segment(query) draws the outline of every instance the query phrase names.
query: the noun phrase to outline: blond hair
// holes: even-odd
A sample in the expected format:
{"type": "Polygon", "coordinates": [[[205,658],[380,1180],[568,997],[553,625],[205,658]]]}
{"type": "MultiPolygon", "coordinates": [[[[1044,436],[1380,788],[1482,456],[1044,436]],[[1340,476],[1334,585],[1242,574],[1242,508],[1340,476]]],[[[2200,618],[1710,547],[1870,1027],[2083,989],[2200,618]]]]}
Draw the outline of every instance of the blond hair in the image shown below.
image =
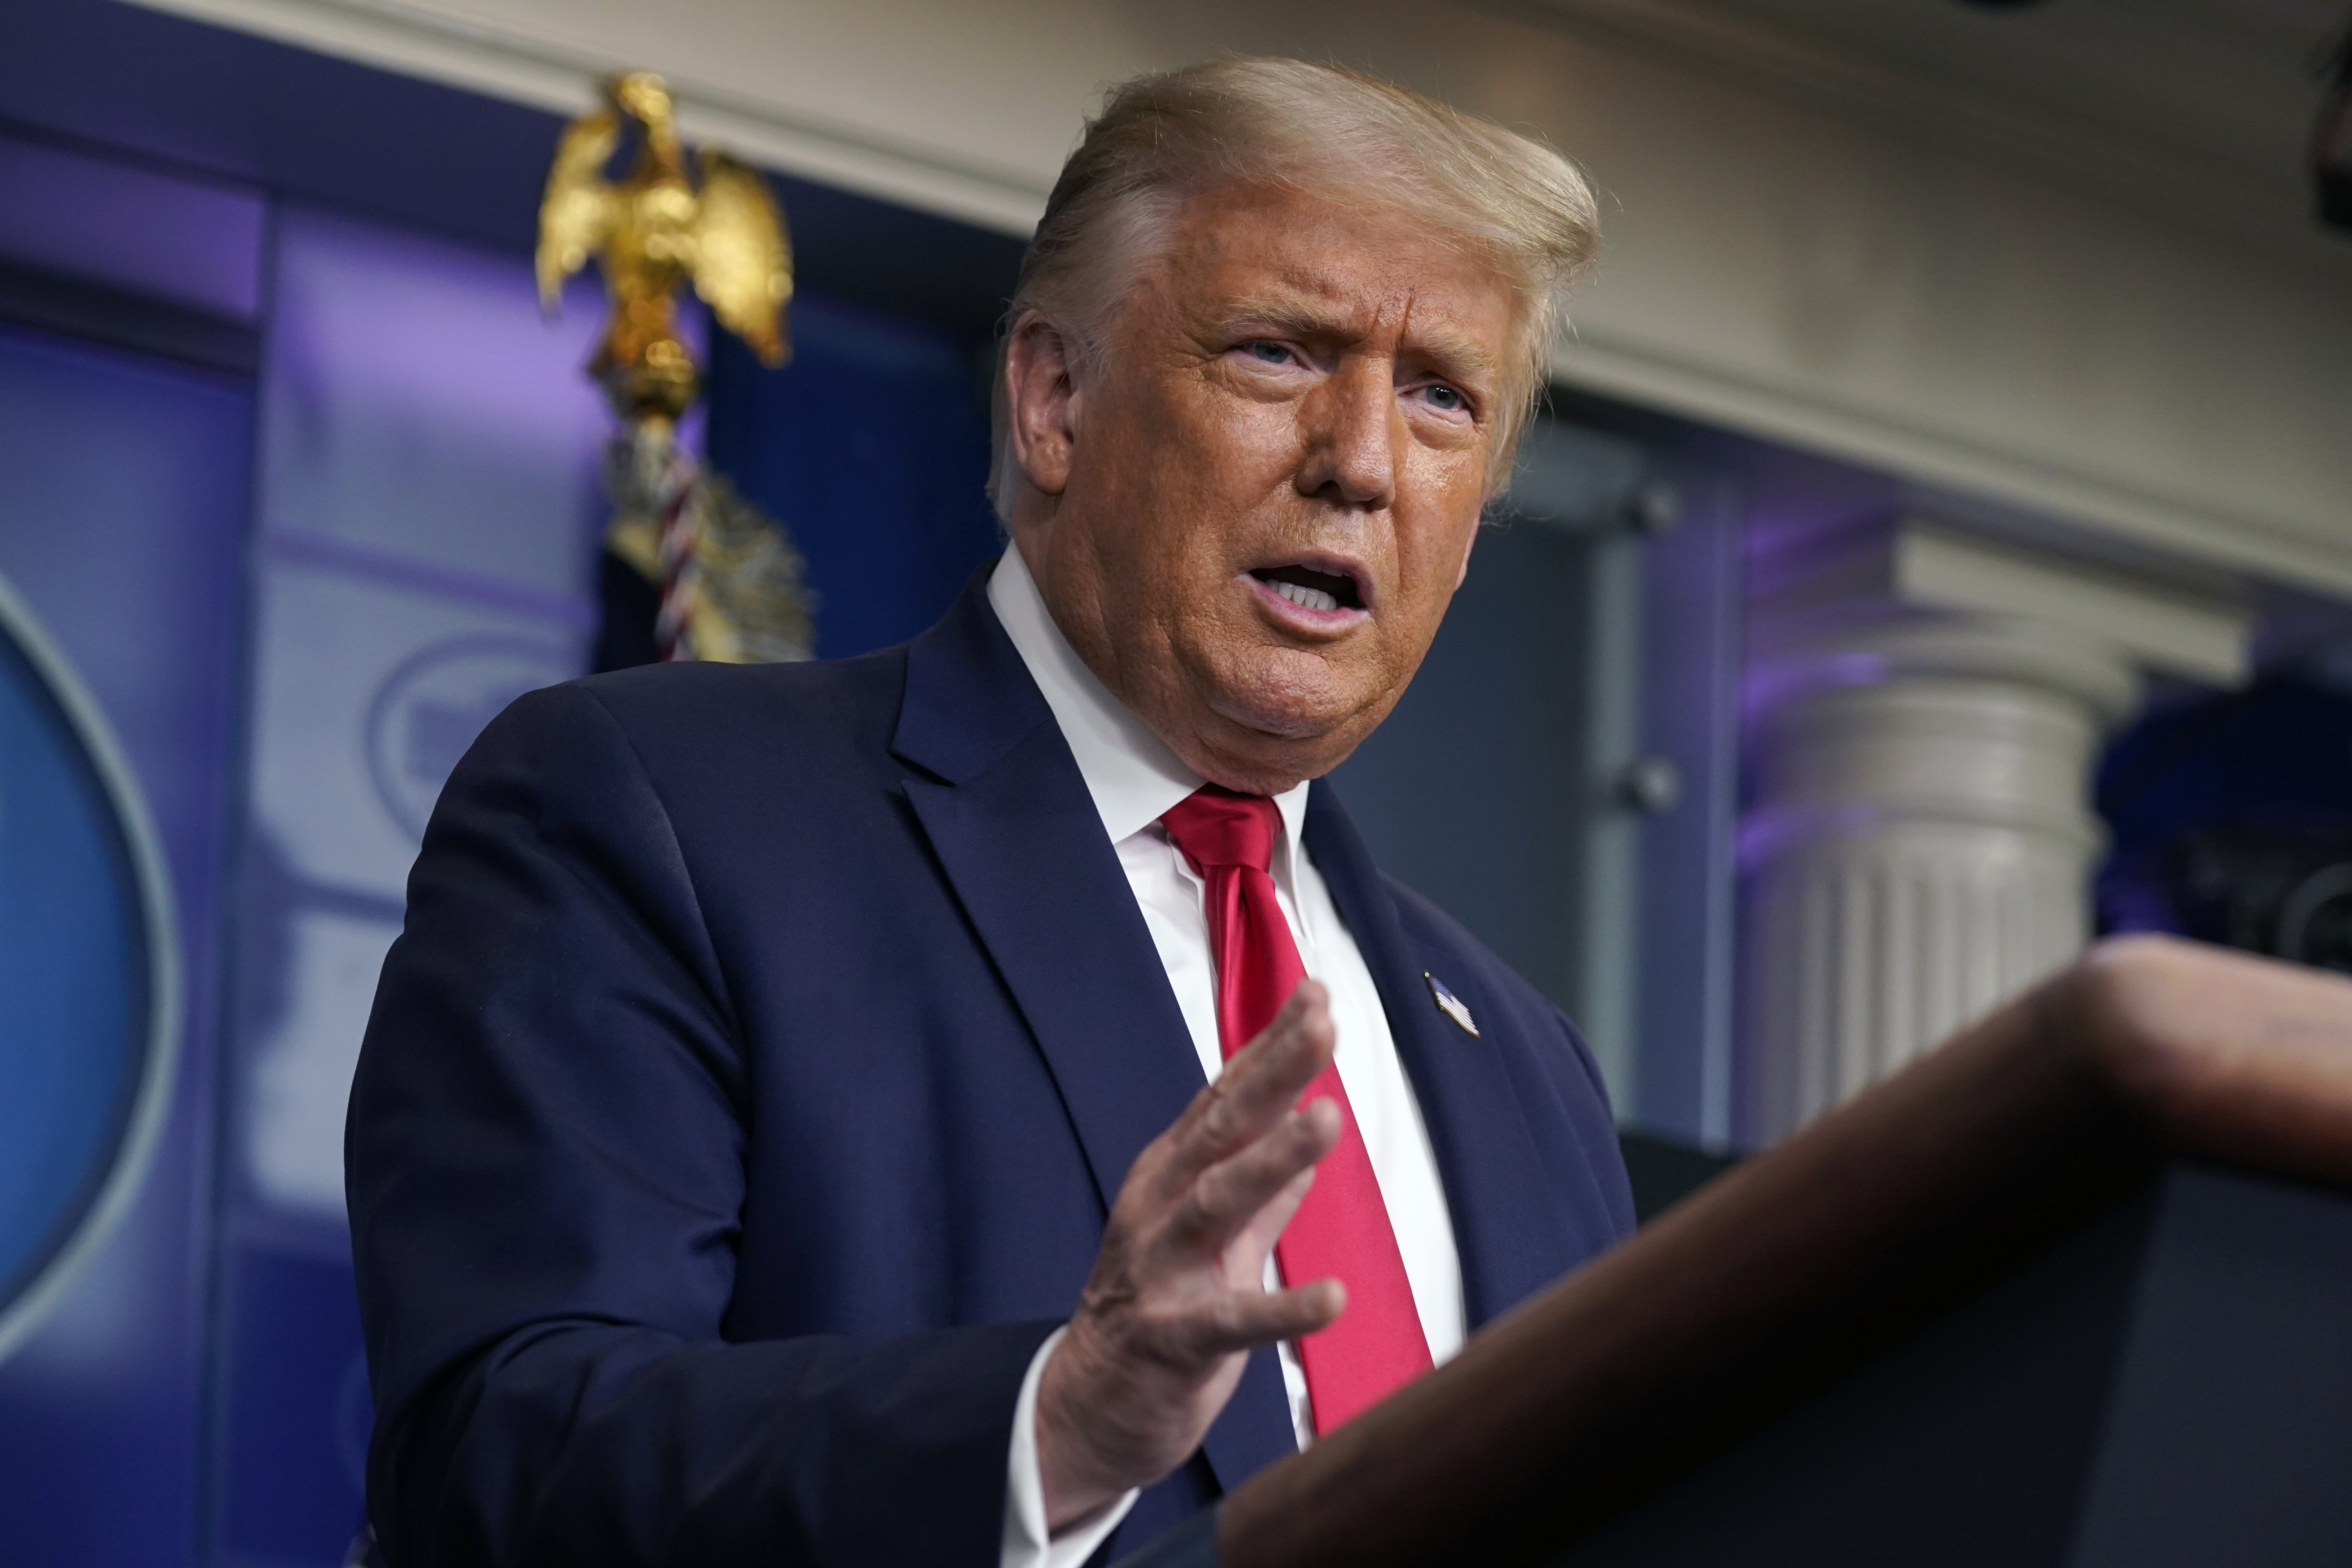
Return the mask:
{"type": "MultiPolygon", "coordinates": [[[[1544,381],[1562,289],[1587,268],[1598,248],[1598,210],[1590,184],[1570,162],[1543,143],[1370,75],[1339,67],[1283,58],[1236,57],[1137,78],[1111,89],[1063,169],[1027,249],[1005,321],[1010,328],[1034,310],[1076,335],[1078,352],[1099,362],[1116,311],[1166,250],[1171,219],[1188,196],[1208,189],[1256,185],[1308,189],[1362,210],[1397,210],[1488,259],[1519,301],[1496,430],[1488,488],[1500,491],[1520,429],[1544,381]]],[[[1000,516],[1008,517],[1016,479],[1001,345],[993,402],[995,459],[989,488],[1000,516]]]]}

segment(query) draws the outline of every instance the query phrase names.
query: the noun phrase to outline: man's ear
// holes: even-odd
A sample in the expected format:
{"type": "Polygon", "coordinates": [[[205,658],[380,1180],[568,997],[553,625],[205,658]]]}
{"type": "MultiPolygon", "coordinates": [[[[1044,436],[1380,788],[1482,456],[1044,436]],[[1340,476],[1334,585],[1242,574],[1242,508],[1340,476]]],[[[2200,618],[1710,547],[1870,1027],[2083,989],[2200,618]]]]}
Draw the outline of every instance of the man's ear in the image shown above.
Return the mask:
{"type": "Polygon", "coordinates": [[[1453,590],[1457,592],[1466,579],[1467,569],[1475,544],[1485,525],[1483,510],[1480,521],[1473,526],[1465,542],[1453,590]]]}
{"type": "Polygon", "coordinates": [[[1030,310],[1014,324],[1008,342],[1005,368],[1012,452],[1029,484],[1047,496],[1059,496],[1066,487],[1074,459],[1078,346],[1065,329],[1038,311],[1030,310]]]}

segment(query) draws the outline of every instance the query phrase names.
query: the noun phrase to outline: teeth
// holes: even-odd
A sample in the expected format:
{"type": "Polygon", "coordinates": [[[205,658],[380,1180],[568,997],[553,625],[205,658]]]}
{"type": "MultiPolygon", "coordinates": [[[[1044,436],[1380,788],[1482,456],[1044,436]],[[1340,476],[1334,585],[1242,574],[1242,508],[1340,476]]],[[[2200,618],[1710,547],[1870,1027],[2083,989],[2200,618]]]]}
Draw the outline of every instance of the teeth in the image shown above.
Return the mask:
{"type": "Polygon", "coordinates": [[[1293,584],[1278,582],[1271,584],[1281,596],[1300,606],[1318,611],[1334,611],[1339,607],[1336,596],[1325,591],[1293,584]]]}

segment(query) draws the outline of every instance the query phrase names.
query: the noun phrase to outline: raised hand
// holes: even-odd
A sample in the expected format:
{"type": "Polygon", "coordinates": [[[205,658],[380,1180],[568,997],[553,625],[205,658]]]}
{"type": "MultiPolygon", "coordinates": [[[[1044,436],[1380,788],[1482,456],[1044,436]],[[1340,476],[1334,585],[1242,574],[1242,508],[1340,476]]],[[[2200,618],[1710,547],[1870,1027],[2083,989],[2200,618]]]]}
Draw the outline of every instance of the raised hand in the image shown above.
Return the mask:
{"type": "Polygon", "coordinates": [[[1066,1335],[1044,1368],[1037,1404],[1038,1451],[1048,1522],[1056,1531],[1170,1472],[1195,1449],[1237,1384],[1251,1348],[1328,1328],[1345,1308],[1345,1289],[1332,1279],[1269,1293],[1263,1288],[1266,1258],[1341,1130],[1338,1109],[1326,1099],[1297,1108],[1297,1098],[1330,1061],[1335,1041],[1324,987],[1304,980],[1278,1015],[1136,1160],[1114,1205],[1094,1269],[1066,1335]]]}

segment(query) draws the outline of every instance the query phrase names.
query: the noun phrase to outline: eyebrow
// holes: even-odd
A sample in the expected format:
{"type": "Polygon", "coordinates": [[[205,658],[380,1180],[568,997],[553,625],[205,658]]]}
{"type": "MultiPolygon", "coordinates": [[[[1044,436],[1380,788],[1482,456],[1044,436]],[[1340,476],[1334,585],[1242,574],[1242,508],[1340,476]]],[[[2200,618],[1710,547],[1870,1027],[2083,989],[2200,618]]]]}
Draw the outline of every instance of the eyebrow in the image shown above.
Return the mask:
{"type": "Polygon", "coordinates": [[[1421,352],[1447,368],[1490,377],[1499,377],[1500,363],[1496,357],[1476,340],[1467,335],[1448,331],[1438,331],[1419,344],[1421,352]]]}
{"type": "MultiPolygon", "coordinates": [[[[1352,331],[1329,312],[1310,302],[1292,298],[1246,298],[1235,300],[1222,314],[1229,321],[1261,322],[1275,330],[1304,338],[1352,336],[1352,331]]],[[[1485,345],[1466,334],[1441,329],[1423,334],[1409,333],[1408,345],[1416,355],[1435,361],[1440,367],[1458,374],[1477,374],[1494,378],[1499,374],[1499,361],[1485,345]]]]}

